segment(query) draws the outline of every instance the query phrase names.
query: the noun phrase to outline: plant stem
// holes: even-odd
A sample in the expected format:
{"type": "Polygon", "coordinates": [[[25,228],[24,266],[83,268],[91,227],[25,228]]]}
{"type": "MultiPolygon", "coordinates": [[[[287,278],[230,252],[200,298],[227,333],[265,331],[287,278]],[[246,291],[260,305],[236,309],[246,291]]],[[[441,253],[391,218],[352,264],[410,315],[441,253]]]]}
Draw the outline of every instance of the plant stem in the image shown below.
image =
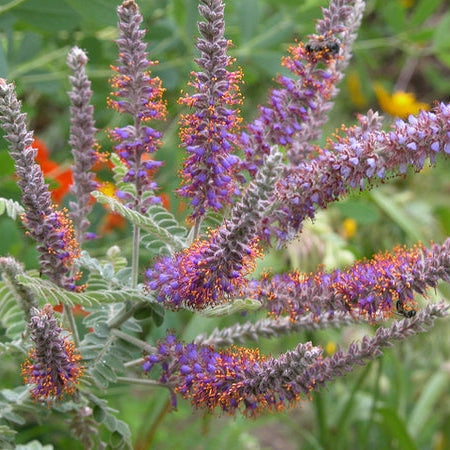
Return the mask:
{"type": "Polygon", "coordinates": [[[71,307],[67,305],[63,306],[64,315],[68,323],[70,330],[72,334],[73,341],[76,347],[78,348],[80,344],[80,341],[78,331],[71,307]]]}
{"type": "Polygon", "coordinates": [[[117,329],[112,329],[111,331],[111,335],[121,339],[130,343],[135,346],[144,350],[150,353],[158,351],[157,350],[157,349],[146,342],[125,333],[117,329]]]}
{"type": "Polygon", "coordinates": [[[140,229],[137,225],[133,225],[133,237],[132,260],[132,266],[131,281],[131,285],[132,289],[136,288],[138,280],[139,260],[139,247],[140,233],[140,229]]]}
{"type": "Polygon", "coordinates": [[[107,323],[107,324],[110,329],[114,329],[119,327],[127,320],[133,315],[136,310],[136,309],[141,305],[136,303],[131,306],[131,302],[126,302],[123,309],[115,316],[110,319],[107,323]]]}
{"type": "Polygon", "coordinates": [[[131,367],[142,364],[145,360],[144,358],[140,358],[130,361],[124,363],[124,367],[129,368],[127,367],[131,367]]]}
{"type": "Polygon", "coordinates": [[[167,384],[161,383],[157,381],[149,379],[144,379],[129,377],[117,377],[117,381],[120,382],[138,384],[149,386],[160,387],[164,387],[168,389],[170,389],[170,388],[167,384]]]}
{"type": "Polygon", "coordinates": [[[198,237],[200,233],[200,229],[203,218],[201,217],[197,217],[195,220],[194,228],[193,237],[192,241],[195,241],[198,237]]]}
{"type": "Polygon", "coordinates": [[[377,375],[375,379],[375,386],[374,393],[372,396],[372,403],[369,418],[365,427],[363,431],[361,442],[364,443],[364,448],[367,448],[368,441],[370,436],[370,433],[374,419],[376,408],[377,403],[380,393],[380,383],[382,372],[383,362],[383,358],[378,359],[378,368],[377,375]]]}
{"type": "Polygon", "coordinates": [[[27,0],[12,0],[11,2],[5,5],[1,6],[0,7],[0,15],[4,13],[10,9],[14,8],[14,7],[19,5],[25,1],[27,0]]]}

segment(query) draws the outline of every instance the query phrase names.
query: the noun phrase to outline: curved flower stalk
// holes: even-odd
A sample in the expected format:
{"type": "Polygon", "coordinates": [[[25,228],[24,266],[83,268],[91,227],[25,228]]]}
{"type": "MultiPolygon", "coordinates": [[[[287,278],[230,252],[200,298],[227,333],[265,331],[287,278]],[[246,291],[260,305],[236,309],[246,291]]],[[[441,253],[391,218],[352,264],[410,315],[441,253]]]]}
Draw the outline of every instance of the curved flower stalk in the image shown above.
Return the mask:
{"type": "Polygon", "coordinates": [[[295,322],[309,312],[319,317],[323,314],[331,314],[335,312],[349,312],[355,316],[367,317],[371,320],[392,315],[394,310],[411,311],[415,305],[413,298],[414,292],[424,295],[429,287],[436,287],[440,280],[450,283],[450,237],[441,245],[433,245],[429,250],[418,246],[410,250],[400,246],[391,253],[379,254],[369,261],[359,262],[345,271],[337,270],[330,273],[320,272],[309,275],[294,272],[250,282],[244,295],[259,300],[274,318],[286,314],[295,322]]]}
{"type": "Polygon", "coordinates": [[[153,173],[162,163],[152,159],[150,155],[156,151],[161,143],[161,133],[146,125],[149,121],[166,119],[166,107],[162,100],[163,89],[159,78],[151,76],[149,67],[157,63],[147,60],[146,44],[142,41],[146,31],[139,29],[143,19],[134,0],[126,0],[117,9],[119,20],[119,37],[117,41],[119,52],[119,65],[111,67],[118,73],[111,81],[114,90],[108,104],[120,113],[129,115],[134,124],[118,128],[111,131],[111,137],[119,143],[114,148],[128,169],[123,181],[135,185],[134,193],[122,191],[121,196],[130,208],[145,214],[150,204],[161,203],[160,197],[154,195],[158,185],[150,178],[153,173]]]}
{"type": "Polygon", "coordinates": [[[100,156],[96,149],[95,133],[96,129],[94,125],[93,113],[94,109],[90,102],[92,94],[91,84],[86,75],[85,69],[88,59],[84,51],[75,46],[70,51],[67,58],[67,64],[73,74],[69,78],[72,88],[69,94],[71,102],[71,129],[69,143],[71,145],[74,162],[72,169],[74,183],[71,188],[71,193],[75,196],[75,200],[69,203],[71,211],[70,216],[73,222],[79,244],[87,237],[85,233],[89,225],[88,216],[92,208],[90,193],[97,188],[98,184],[95,180],[95,175],[92,171],[94,164],[99,161],[100,156]]]}
{"type": "Polygon", "coordinates": [[[335,86],[343,77],[343,70],[346,66],[351,55],[350,50],[361,22],[365,2],[358,0],[332,0],[328,8],[323,9],[324,18],[317,23],[316,30],[318,34],[309,36],[309,44],[299,43],[288,50],[290,55],[282,60],[282,64],[293,73],[294,77],[278,75],[277,80],[281,87],[271,91],[267,106],[261,106],[259,115],[242,134],[241,141],[246,157],[244,164],[252,174],[261,163],[261,156],[269,152],[270,146],[276,144],[287,147],[287,153],[291,165],[296,165],[315,149],[310,142],[320,136],[320,127],[327,121],[327,114],[332,106],[331,100],[338,92],[335,86]]]}
{"type": "Polygon", "coordinates": [[[208,209],[218,211],[231,203],[233,196],[239,194],[236,178],[239,158],[231,153],[237,142],[236,133],[240,124],[239,110],[233,107],[241,104],[239,86],[242,76],[242,71],[228,71],[227,67],[235,61],[225,54],[231,43],[224,38],[224,5],[222,0],[201,0],[199,11],[205,21],[197,24],[201,35],[196,45],[202,56],[195,60],[201,70],[192,74],[193,80],[188,84],[196,90],[193,94],[182,97],[178,102],[193,108],[193,112],[181,116],[181,129],[180,134],[182,143],[189,155],[185,161],[182,173],[184,185],[177,191],[181,196],[191,198],[192,218],[203,216],[208,209]]]}
{"type": "Polygon", "coordinates": [[[28,359],[22,364],[22,374],[26,384],[34,385],[30,392],[33,398],[39,400],[50,400],[59,399],[66,394],[73,395],[84,370],[80,362],[82,356],[76,351],[74,343],[62,334],[62,329],[58,326],[53,314],[51,305],[47,304],[40,311],[36,308],[30,308],[31,318],[28,326],[31,333],[31,338],[34,344],[28,355],[28,359]]]}
{"type": "Polygon", "coordinates": [[[368,116],[359,116],[360,125],[346,130],[346,135],[337,138],[335,142],[329,142],[330,149],[323,149],[317,158],[290,169],[288,174],[281,179],[276,187],[274,211],[266,222],[261,224],[260,237],[275,236],[282,243],[299,232],[306,217],[313,218],[318,208],[324,208],[329,203],[335,201],[351,189],[357,188],[364,189],[367,181],[383,180],[387,173],[396,174],[405,174],[409,165],[418,171],[422,169],[427,157],[433,165],[438,154],[448,157],[450,153],[450,106],[442,103],[436,106],[433,111],[421,111],[417,117],[411,115],[407,121],[397,120],[390,131],[386,132],[371,124],[378,121],[370,111],[368,116]]]}
{"type": "Polygon", "coordinates": [[[186,307],[196,309],[201,309],[228,301],[232,295],[237,295],[247,283],[245,277],[255,269],[255,259],[261,256],[261,250],[255,237],[258,225],[267,211],[269,205],[268,201],[272,193],[276,181],[280,175],[281,154],[274,146],[264,165],[258,173],[256,179],[249,185],[241,201],[234,206],[230,220],[226,221],[224,226],[211,233],[208,240],[198,239],[188,248],[172,257],[165,257],[159,260],[146,272],[148,289],[158,291],[157,299],[172,308],[186,307]]]}
{"type": "MultiPolygon", "coordinates": [[[[157,352],[146,357],[142,369],[148,373],[155,366],[160,366],[162,371],[159,381],[171,388],[174,392],[189,400],[197,408],[212,411],[217,408],[230,415],[240,413],[246,416],[254,417],[266,411],[280,411],[295,404],[302,399],[307,398],[311,391],[320,389],[329,381],[337,378],[381,354],[382,349],[393,345],[393,340],[400,340],[423,331],[430,326],[435,318],[445,316],[447,307],[443,303],[430,305],[413,318],[395,322],[388,328],[379,328],[373,338],[365,337],[360,344],[353,343],[346,352],[338,351],[332,357],[322,358],[320,347],[313,347],[311,343],[299,344],[295,350],[287,352],[276,358],[268,358],[260,355],[258,350],[235,347],[231,349],[215,350],[214,347],[179,343],[172,334],[158,345],[157,352]]],[[[176,398],[172,398],[172,403],[176,406],[176,398]]]]}
{"type": "Polygon", "coordinates": [[[211,345],[217,347],[229,346],[238,343],[242,344],[247,340],[258,341],[262,338],[274,338],[301,331],[311,330],[316,330],[331,327],[341,327],[365,321],[362,317],[357,317],[347,312],[337,311],[328,313],[324,313],[320,315],[309,313],[293,319],[289,317],[266,318],[258,320],[254,323],[250,322],[246,322],[242,324],[238,323],[229,327],[221,329],[215,329],[210,335],[200,334],[195,338],[194,343],[200,345],[211,345]]]}
{"type": "Polygon", "coordinates": [[[21,104],[16,97],[13,84],[7,84],[4,80],[0,80],[0,125],[6,133],[4,137],[9,143],[10,153],[15,163],[16,173],[18,178],[17,182],[22,191],[22,201],[26,211],[22,219],[30,235],[38,244],[37,248],[40,254],[40,268],[42,273],[59,286],[72,290],[82,289],[76,287],[75,282],[79,275],[71,276],[69,274],[75,260],[80,254],[78,243],[75,238],[72,224],[65,211],[57,211],[51,203],[51,197],[47,185],[45,184],[42,170],[35,162],[37,150],[32,147],[33,133],[28,131],[25,122],[27,114],[21,113],[21,104]]]}

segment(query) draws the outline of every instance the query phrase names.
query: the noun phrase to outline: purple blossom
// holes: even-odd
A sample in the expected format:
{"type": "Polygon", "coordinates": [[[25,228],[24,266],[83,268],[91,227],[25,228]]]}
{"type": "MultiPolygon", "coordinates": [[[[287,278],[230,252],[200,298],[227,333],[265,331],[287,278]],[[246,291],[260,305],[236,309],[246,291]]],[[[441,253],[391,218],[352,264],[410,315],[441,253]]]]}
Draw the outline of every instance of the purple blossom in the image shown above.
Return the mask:
{"type": "Polygon", "coordinates": [[[195,61],[203,71],[192,73],[193,79],[189,84],[196,92],[181,98],[178,102],[193,108],[193,112],[183,115],[181,119],[181,141],[188,154],[182,172],[184,186],[177,191],[181,196],[191,198],[192,218],[203,216],[208,209],[218,211],[231,203],[233,196],[239,193],[236,180],[239,157],[230,154],[237,143],[236,133],[240,123],[239,112],[234,106],[241,104],[239,86],[242,75],[240,70],[231,72],[226,69],[234,61],[225,53],[230,44],[224,37],[224,3],[220,0],[202,0],[198,10],[205,20],[197,25],[202,37],[198,39],[197,47],[202,55],[195,61]]]}
{"type": "Polygon", "coordinates": [[[28,359],[22,364],[22,374],[26,384],[34,385],[30,392],[34,399],[43,400],[52,400],[61,398],[65,394],[73,395],[84,369],[80,364],[81,356],[76,350],[73,342],[64,336],[54,317],[51,305],[47,304],[40,311],[36,308],[30,308],[31,318],[28,326],[31,333],[31,338],[34,344],[28,355],[28,359]]]}
{"type": "Polygon", "coordinates": [[[124,178],[125,182],[135,184],[135,195],[128,194],[126,200],[129,207],[145,214],[150,205],[156,202],[156,197],[152,194],[156,189],[156,185],[151,179],[155,166],[148,169],[144,164],[151,159],[150,155],[156,151],[161,144],[161,133],[146,125],[149,121],[166,119],[166,108],[162,98],[163,90],[160,79],[152,76],[149,67],[157,63],[147,60],[146,44],[142,41],[146,31],[139,29],[143,19],[134,0],[126,0],[117,9],[119,20],[119,38],[117,42],[119,50],[119,66],[113,68],[118,74],[110,81],[114,90],[108,104],[118,111],[131,117],[134,124],[116,128],[110,132],[111,138],[117,142],[115,149],[128,169],[124,178]]]}
{"type": "Polygon", "coordinates": [[[197,240],[187,249],[171,257],[167,256],[156,261],[152,267],[146,271],[146,285],[148,289],[158,291],[157,300],[164,303],[169,307],[173,309],[184,307],[195,309],[200,309],[225,302],[246,284],[245,276],[254,271],[256,258],[261,254],[256,242],[243,245],[241,251],[228,251],[228,259],[220,245],[223,241],[223,235],[226,231],[222,229],[211,234],[209,239],[197,240]]]}

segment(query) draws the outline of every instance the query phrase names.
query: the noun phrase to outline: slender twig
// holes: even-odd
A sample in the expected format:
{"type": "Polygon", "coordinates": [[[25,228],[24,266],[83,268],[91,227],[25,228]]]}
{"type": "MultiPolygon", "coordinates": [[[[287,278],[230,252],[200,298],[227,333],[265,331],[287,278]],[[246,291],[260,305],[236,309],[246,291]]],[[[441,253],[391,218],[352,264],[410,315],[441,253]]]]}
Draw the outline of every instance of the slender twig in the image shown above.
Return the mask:
{"type": "Polygon", "coordinates": [[[140,358],[127,362],[124,363],[124,367],[127,367],[125,368],[136,366],[141,364],[146,360],[143,358],[140,358]]]}
{"type": "Polygon", "coordinates": [[[117,329],[112,329],[111,331],[111,335],[112,335],[123,340],[128,342],[137,347],[142,349],[147,352],[151,353],[157,351],[157,349],[146,342],[125,333],[117,329]]]}
{"type": "Polygon", "coordinates": [[[137,384],[149,386],[162,387],[169,389],[171,388],[166,384],[153,380],[144,378],[142,379],[130,377],[117,377],[117,381],[120,382],[137,384]]]}
{"type": "Polygon", "coordinates": [[[107,324],[110,329],[114,329],[119,327],[134,314],[134,313],[141,305],[137,303],[134,304],[130,306],[130,302],[127,302],[124,307],[120,310],[118,314],[110,319],[107,323],[107,324]]]}
{"type": "Polygon", "coordinates": [[[78,330],[71,307],[67,305],[64,305],[63,309],[65,318],[68,324],[70,330],[72,334],[72,338],[74,343],[77,348],[80,346],[80,340],[78,330]]]}

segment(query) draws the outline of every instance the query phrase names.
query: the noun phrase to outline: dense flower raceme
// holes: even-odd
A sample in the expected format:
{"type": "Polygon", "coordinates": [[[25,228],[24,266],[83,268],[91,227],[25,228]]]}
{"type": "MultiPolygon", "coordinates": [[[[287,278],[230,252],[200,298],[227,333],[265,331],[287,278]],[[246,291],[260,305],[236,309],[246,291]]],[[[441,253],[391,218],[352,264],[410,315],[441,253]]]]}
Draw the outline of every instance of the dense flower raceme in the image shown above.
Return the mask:
{"type": "Polygon", "coordinates": [[[359,116],[360,126],[344,129],[346,134],[329,143],[330,149],[323,149],[315,160],[303,162],[296,167],[291,168],[288,172],[278,183],[275,191],[273,212],[261,224],[260,237],[269,240],[272,236],[282,242],[291,238],[300,231],[305,218],[314,218],[317,209],[326,207],[328,203],[335,201],[352,189],[359,188],[363,190],[368,181],[384,179],[387,174],[405,174],[409,165],[418,171],[422,169],[428,157],[433,165],[438,154],[448,157],[450,153],[450,105],[440,103],[431,111],[421,111],[418,116],[410,116],[408,121],[397,120],[390,131],[379,130],[380,123],[376,114],[370,113],[366,116],[359,116]]]}
{"type": "Polygon", "coordinates": [[[239,252],[235,255],[229,253],[230,258],[226,257],[219,243],[223,241],[224,228],[211,234],[210,239],[198,239],[188,248],[172,257],[167,256],[155,262],[152,268],[147,270],[146,275],[148,280],[146,284],[149,289],[158,291],[157,300],[165,303],[172,308],[186,307],[194,309],[202,309],[206,307],[228,301],[236,292],[246,284],[245,277],[253,271],[256,265],[256,259],[261,256],[261,251],[256,241],[246,246],[243,254],[239,252]]]}
{"type": "Polygon", "coordinates": [[[294,321],[308,312],[318,315],[340,311],[348,311],[356,315],[362,315],[372,319],[390,315],[396,310],[403,311],[413,311],[415,304],[413,297],[414,293],[425,295],[428,287],[436,287],[440,280],[450,283],[450,237],[441,245],[433,245],[429,250],[418,246],[409,250],[403,247],[398,247],[391,253],[378,254],[372,260],[359,262],[346,270],[337,270],[330,273],[320,272],[308,275],[295,272],[264,278],[250,282],[244,295],[259,300],[275,318],[286,313],[294,321]]]}
{"type": "Polygon", "coordinates": [[[261,106],[259,115],[242,134],[241,143],[247,159],[245,166],[253,173],[262,160],[262,156],[269,151],[271,145],[276,144],[286,147],[290,164],[296,165],[313,151],[312,141],[320,137],[320,129],[327,119],[327,115],[332,106],[331,100],[337,93],[336,84],[343,78],[343,71],[346,67],[351,55],[350,50],[360,24],[365,2],[358,0],[332,0],[327,8],[323,9],[323,18],[316,23],[316,34],[309,36],[309,43],[305,45],[301,42],[289,48],[289,56],[282,59],[282,64],[293,73],[294,77],[278,75],[277,81],[281,87],[272,90],[266,106],[261,106]]]}
{"type": "Polygon", "coordinates": [[[42,273],[46,275],[59,286],[72,290],[76,290],[75,281],[79,275],[73,277],[69,274],[75,258],[80,254],[78,243],[75,238],[72,222],[67,216],[66,211],[56,210],[51,201],[51,197],[47,186],[44,181],[43,173],[40,167],[35,161],[37,150],[32,146],[33,140],[32,132],[28,131],[25,122],[26,114],[20,112],[21,104],[17,99],[13,84],[7,84],[4,80],[0,80],[0,122],[5,134],[4,138],[9,142],[10,153],[15,163],[18,184],[22,191],[22,202],[25,209],[23,220],[31,237],[37,241],[40,255],[40,268],[42,273]]]}
{"type": "Polygon", "coordinates": [[[72,148],[74,163],[72,168],[74,183],[70,189],[76,200],[70,203],[71,215],[80,244],[87,237],[85,233],[89,225],[88,215],[92,209],[92,205],[90,193],[97,188],[98,184],[95,180],[95,175],[92,170],[95,164],[100,161],[100,156],[96,149],[95,132],[93,113],[94,109],[90,102],[92,94],[91,84],[86,75],[85,68],[88,60],[84,51],[77,47],[73,47],[68,55],[67,64],[73,73],[69,78],[72,88],[69,94],[71,101],[71,130],[69,142],[72,148]]]}
{"type": "Polygon", "coordinates": [[[240,159],[231,153],[237,142],[236,134],[240,120],[237,110],[232,107],[241,103],[239,85],[242,75],[240,70],[232,72],[226,69],[233,61],[225,52],[230,44],[224,37],[224,3],[220,0],[202,0],[199,10],[205,21],[198,24],[201,37],[196,45],[202,55],[196,61],[202,71],[194,72],[190,86],[194,88],[194,93],[181,98],[178,102],[193,108],[193,112],[183,115],[181,119],[181,141],[189,155],[185,162],[182,172],[184,186],[177,191],[181,196],[191,198],[192,217],[203,216],[208,208],[216,211],[231,203],[233,195],[239,194],[236,181],[236,172],[240,159]]]}
{"type": "MultiPolygon", "coordinates": [[[[192,404],[198,408],[212,411],[217,408],[228,414],[241,413],[246,416],[254,417],[265,411],[279,411],[294,405],[303,398],[307,398],[311,391],[320,389],[330,380],[343,375],[369,360],[379,356],[383,348],[391,346],[393,342],[424,331],[436,317],[444,316],[447,308],[444,304],[434,304],[428,306],[414,317],[397,322],[388,328],[379,328],[373,338],[365,337],[360,344],[353,343],[346,352],[338,351],[331,357],[322,357],[320,348],[311,346],[311,343],[299,344],[295,350],[287,352],[277,358],[261,356],[258,350],[235,347],[229,349],[217,350],[211,346],[181,343],[171,334],[157,346],[157,352],[147,356],[142,367],[147,373],[158,365],[161,370],[159,381],[172,389],[174,393],[191,400],[192,404]]],[[[176,397],[172,397],[172,404],[176,407],[176,397]]]]}
{"type": "Polygon", "coordinates": [[[22,364],[22,374],[26,384],[34,385],[30,392],[34,399],[43,400],[52,400],[60,398],[65,394],[72,395],[75,391],[80,377],[83,373],[83,368],[80,362],[81,356],[76,350],[73,342],[63,334],[63,330],[59,327],[53,313],[51,305],[46,304],[41,310],[34,308],[30,309],[31,318],[28,326],[30,330],[34,345],[28,355],[28,359],[22,364]]]}
{"type": "Polygon", "coordinates": [[[118,142],[115,149],[128,169],[123,181],[135,184],[135,193],[121,192],[121,196],[131,208],[144,213],[151,204],[162,202],[160,197],[153,195],[158,186],[151,178],[152,173],[163,163],[154,160],[149,156],[160,146],[161,133],[146,125],[148,121],[165,119],[166,113],[166,107],[162,100],[163,89],[159,78],[151,76],[150,66],[157,63],[147,60],[146,45],[143,41],[145,31],[140,29],[140,25],[143,19],[136,4],[133,0],[128,0],[118,7],[119,25],[119,38],[117,42],[119,50],[119,65],[112,68],[118,73],[111,81],[114,90],[108,102],[111,107],[124,114],[129,114],[134,124],[114,129],[110,133],[112,138],[118,142]]]}

